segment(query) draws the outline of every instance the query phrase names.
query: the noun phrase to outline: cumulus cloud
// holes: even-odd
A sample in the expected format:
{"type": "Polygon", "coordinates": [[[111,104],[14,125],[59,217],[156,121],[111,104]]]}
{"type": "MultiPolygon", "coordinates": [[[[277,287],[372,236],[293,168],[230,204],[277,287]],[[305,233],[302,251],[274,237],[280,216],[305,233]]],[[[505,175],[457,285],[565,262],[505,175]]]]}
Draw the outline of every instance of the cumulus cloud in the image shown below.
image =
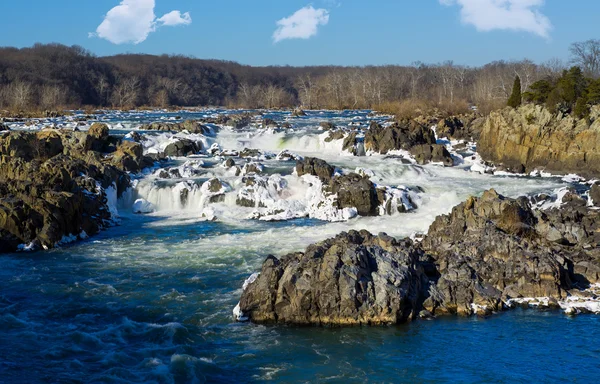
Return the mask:
{"type": "Polygon", "coordinates": [[[179,11],[175,10],[166,14],[157,20],[157,22],[163,25],[168,26],[187,25],[191,24],[192,20],[189,11],[183,14],[179,11]]]}
{"type": "Polygon", "coordinates": [[[544,4],[544,0],[439,0],[441,4],[448,6],[457,5],[461,7],[461,18],[464,23],[473,25],[478,31],[506,30],[523,31],[535,34],[542,37],[547,38],[552,27],[550,20],[543,14],[541,13],[540,9],[544,4]]]}
{"type": "Polygon", "coordinates": [[[138,44],[146,40],[149,34],[155,31],[158,27],[165,26],[190,25],[192,21],[190,14],[186,12],[182,15],[180,11],[172,11],[157,19],[154,12],[155,4],[155,0],[122,0],[120,4],[109,10],[101,24],[97,27],[96,32],[89,35],[105,39],[115,44],[122,44],[129,43],[138,44]]]}
{"type": "Polygon", "coordinates": [[[316,35],[319,27],[328,24],[329,20],[329,12],[325,9],[316,9],[311,6],[306,6],[288,17],[277,21],[277,28],[273,35],[273,39],[275,43],[288,39],[307,39],[316,35]]]}

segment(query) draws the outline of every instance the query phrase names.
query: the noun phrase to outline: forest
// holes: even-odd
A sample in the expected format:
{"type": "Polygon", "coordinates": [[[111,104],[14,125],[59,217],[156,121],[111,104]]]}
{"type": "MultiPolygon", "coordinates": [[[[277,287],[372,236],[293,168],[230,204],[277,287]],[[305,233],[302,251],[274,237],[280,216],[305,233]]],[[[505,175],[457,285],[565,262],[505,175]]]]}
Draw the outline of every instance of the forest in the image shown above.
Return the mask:
{"type": "Polygon", "coordinates": [[[111,108],[221,106],[247,108],[279,108],[301,106],[308,109],[330,108],[334,109],[369,108],[409,113],[416,108],[429,107],[460,112],[475,104],[483,113],[505,105],[512,91],[514,80],[518,76],[525,100],[541,103],[560,99],[561,84],[570,79],[582,83],[571,104],[586,103],[598,102],[596,95],[589,97],[582,92],[600,76],[600,39],[571,44],[569,61],[553,59],[543,63],[535,63],[529,60],[497,61],[478,67],[459,65],[451,61],[434,64],[415,62],[407,66],[394,65],[354,67],[326,66],[300,67],[282,66],[254,67],[226,61],[197,59],[192,57],[164,55],[124,54],[107,57],[98,57],[81,47],[56,44],[39,44],[26,48],[0,47],[0,110],[52,110],[60,108],[111,108]]]}

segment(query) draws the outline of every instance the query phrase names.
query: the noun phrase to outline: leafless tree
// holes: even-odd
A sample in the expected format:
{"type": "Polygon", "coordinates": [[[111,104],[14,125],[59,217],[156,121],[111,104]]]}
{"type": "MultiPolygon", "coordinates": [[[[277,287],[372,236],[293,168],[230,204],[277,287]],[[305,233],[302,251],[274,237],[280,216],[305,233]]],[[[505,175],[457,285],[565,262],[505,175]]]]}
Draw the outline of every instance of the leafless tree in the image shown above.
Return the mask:
{"type": "Polygon", "coordinates": [[[33,96],[33,88],[31,84],[27,82],[21,81],[17,81],[11,85],[9,92],[11,93],[12,99],[12,106],[16,108],[25,108],[29,106],[32,100],[33,96]]]}
{"type": "Polygon", "coordinates": [[[574,43],[570,46],[571,60],[572,64],[580,66],[586,75],[595,78],[600,77],[600,39],[592,39],[587,41],[574,43]]]}

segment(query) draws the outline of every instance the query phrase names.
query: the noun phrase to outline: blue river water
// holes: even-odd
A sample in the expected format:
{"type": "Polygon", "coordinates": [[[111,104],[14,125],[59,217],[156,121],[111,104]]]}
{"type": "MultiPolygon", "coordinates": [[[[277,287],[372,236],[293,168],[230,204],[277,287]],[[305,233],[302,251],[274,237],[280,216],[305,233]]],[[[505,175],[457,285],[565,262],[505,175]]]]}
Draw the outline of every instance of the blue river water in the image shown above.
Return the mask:
{"type": "MultiPolygon", "coordinates": [[[[430,383],[597,382],[600,374],[600,316],[569,317],[559,311],[515,310],[485,318],[442,318],[389,327],[333,328],[265,326],[234,322],[232,311],[239,299],[244,279],[258,270],[265,256],[303,250],[307,245],[350,229],[367,229],[375,233],[383,230],[396,237],[425,232],[436,216],[446,212],[469,196],[492,187],[509,196],[553,191],[569,184],[560,178],[506,177],[468,172],[469,164],[451,168],[406,165],[393,158],[378,156],[358,158],[340,153],[341,145],[323,144],[317,126],[325,118],[340,124],[369,124],[368,111],[327,112],[311,112],[307,118],[290,119],[289,112],[271,112],[264,116],[293,122],[293,131],[252,136],[250,132],[225,131],[216,140],[225,147],[250,144],[266,150],[287,149],[303,154],[320,156],[346,172],[362,167],[373,172],[373,180],[384,185],[420,186],[424,189],[415,212],[382,217],[354,219],[347,223],[328,223],[304,218],[285,222],[259,222],[245,219],[248,213],[233,203],[221,206],[230,213],[222,220],[211,222],[199,220],[199,212],[189,208],[176,212],[161,209],[160,201],[153,201],[158,211],[148,216],[132,215],[130,206],[120,207],[121,223],[87,240],[45,252],[2,255],[0,273],[0,383],[235,383],[260,382],[311,383],[390,383],[407,382],[430,383]]],[[[177,117],[175,113],[112,113],[100,117],[111,124],[113,133],[124,134],[143,122],[177,117]]],[[[139,184],[164,200],[179,199],[179,194],[148,177],[139,184]]],[[[266,160],[266,173],[290,174],[294,166],[266,160]]],[[[207,116],[207,112],[183,113],[185,119],[207,116]]],[[[215,167],[204,170],[214,178],[215,167]]]]}
{"type": "MultiPolygon", "coordinates": [[[[82,243],[44,253],[21,254],[4,257],[0,277],[0,382],[122,383],[257,382],[268,380],[286,382],[596,382],[600,371],[600,316],[569,317],[554,311],[517,310],[486,318],[443,318],[390,327],[330,329],[242,324],[233,322],[231,311],[239,298],[240,286],[250,271],[257,270],[264,256],[255,250],[225,248],[204,256],[205,249],[193,246],[205,239],[259,233],[269,236],[260,226],[242,229],[215,223],[153,227],[150,219],[124,218],[122,224],[82,243]]],[[[292,229],[315,223],[301,221],[284,224],[292,229]]]]}

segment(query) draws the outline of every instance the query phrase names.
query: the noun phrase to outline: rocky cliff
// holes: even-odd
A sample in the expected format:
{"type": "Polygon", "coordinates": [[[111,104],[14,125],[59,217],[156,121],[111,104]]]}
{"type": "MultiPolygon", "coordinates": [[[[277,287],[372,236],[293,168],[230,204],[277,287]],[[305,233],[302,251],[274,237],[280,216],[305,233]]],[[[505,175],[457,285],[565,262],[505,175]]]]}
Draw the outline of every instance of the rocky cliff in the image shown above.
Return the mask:
{"type": "Polygon", "coordinates": [[[577,119],[569,115],[555,114],[540,106],[526,105],[517,109],[507,108],[490,114],[483,126],[477,148],[484,160],[503,165],[514,172],[529,172],[536,169],[559,174],[575,173],[587,177],[596,177],[600,175],[600,108],[594,108],[589,119],[577,119]]]}
{"type": "Polygon", "coordinates": [[[108,135],[108,127],[102,124],[96,124],[87,132],[48,129],[36,132],[8,131],[0,133],[0,252],[11,252],[21,248],[51,248],[62,242],[95,234],[111,222],[109,200],[118,198],[129,186],[128,172],[136,172],[154,163],[143,156],[140,144],[120,140],[108,135]]]}

